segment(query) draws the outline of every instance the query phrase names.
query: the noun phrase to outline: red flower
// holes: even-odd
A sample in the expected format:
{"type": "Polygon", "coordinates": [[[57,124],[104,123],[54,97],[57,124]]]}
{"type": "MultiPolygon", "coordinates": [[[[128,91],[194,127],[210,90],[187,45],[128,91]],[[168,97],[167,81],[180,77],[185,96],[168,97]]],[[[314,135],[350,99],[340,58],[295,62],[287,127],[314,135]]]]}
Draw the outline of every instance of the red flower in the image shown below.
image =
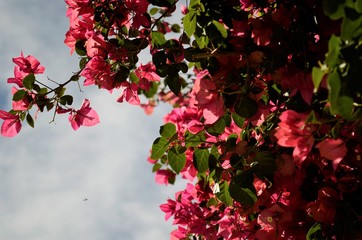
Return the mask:
{"type": "Polygon", "coordinates": [[[282,113],[280,117],[281,122],[279,124],[279,128],[276,129],[275,137],[278,139],[278,145],[285,147],[294,147],[293,156],[295,161],[297,165],[302,163],[306,158],[308,154],[311,150],[314,143],[314,139],[312,134],[314,130],[314,127],[306,124],[307,115],[305,114],[298,113],[292,110],[287,110],[282,113]]]}
{"type": "Polygon", "coordinates": [[[20,131],[22,126],[18,115],[14,115],[10,113],[0,110],[0,118],[4,120],[4,121],[1,127],[1,135],[7,137],[13,137],[17,135],[20,131]]]}

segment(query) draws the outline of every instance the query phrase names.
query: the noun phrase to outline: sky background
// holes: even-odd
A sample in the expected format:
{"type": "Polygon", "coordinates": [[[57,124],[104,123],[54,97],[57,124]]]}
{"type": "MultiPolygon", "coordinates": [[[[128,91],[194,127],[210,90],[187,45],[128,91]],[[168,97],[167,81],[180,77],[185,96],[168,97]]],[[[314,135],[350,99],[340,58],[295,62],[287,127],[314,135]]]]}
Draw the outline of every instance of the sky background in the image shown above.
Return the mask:
{"type": "MultiPolygon", "coordinates": [[[[106,91],[100,91],[91,87],[82,87],[83,93],[79,92],[78,88],[76,84],[67,89],[76,95],[73,107],[78,108],[84,98],[90,98],[92,107],[99,113],[101,123],[93,127],[82,127],[74,133],[65,115],[56,117],[56,123],[49,124],[53,114],[40,114],[33,130],[25,123],[19,135],[14,138],[0,138],[0,240],[111,240],[115,239],[130,240],[140,240],[147,239],[156,240],[169,239],[169,234],[175,227],[171,225],[171,221],[165,222],[163,213],[158,206],[163,203],[186,183],[180,183],[175,186],[162,186],[155,183],[150,164],[146,160],[153,141],[158,135],[159,126],[163,124],[162,117],[170,110],[166,107],[157,108],[152,116],[146,116],[140,107],[116,103],[119,91],[111,95],[106,91]]],[[[76,56],[71,56],[68,47],[63,44],[64,35],[68,28],[68,20],[65,16],[65,3],[61,0],[1,0],[0,8],[0,108],[7,111],[11,109],[10,85],[6,83],[6,79],[13,76],[13,67],[12,58],[19,56],[22,50],[25,56],[34,55],[45,68],[45,74],[37,77],[47,82],[47,77],[58,82],[65,82],[78,68],[78,60],[76,56]]]]}

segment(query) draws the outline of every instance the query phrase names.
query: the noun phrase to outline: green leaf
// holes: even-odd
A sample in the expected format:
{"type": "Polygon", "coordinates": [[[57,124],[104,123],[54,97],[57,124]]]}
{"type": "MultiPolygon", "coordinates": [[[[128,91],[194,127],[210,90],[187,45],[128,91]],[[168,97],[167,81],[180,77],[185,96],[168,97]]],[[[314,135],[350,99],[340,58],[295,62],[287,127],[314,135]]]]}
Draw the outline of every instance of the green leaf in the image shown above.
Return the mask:
{"type": "Polygon", "coordinates": [[[194,150],[193,157],[193,162],[195,167],[198,171],[199,173],[203,173],[207,171],[209,168],[209,163],[208,165],[209,157],[210,153],[209,153],[208,149],[204,149],[198,148],[194,150]]]}
{"type": "Polygon", "coordinates": [[[215,26],[221,34],[222,37],[225,38],[227,37],[227,29],[225,29],[224,25],[221,23],[215,20],[213,20],[212,22],[213,26],[214,24],[215,26]]]}
{"type": "Polygon", "coordinates": [[[181,28],[179,24],[174,24],[171,26],[171,30],[176,33],[179,33],[181,28]]]}
{"type": "Polygon", "coordinates": [[[28,113],[26,117],[26,120],[29,126],[33,128],[34,128],[34,121],[31,115],[28,113]]]}
{"type": "Polygon", "coordinates": [[[60,87],[56,88],[55,92],[57,96],[58,97],[62,97],[64,94],[66,90],[67,89],[63,87],[60,87]]]}
{"type": "Polygon", "coordinates": [[[166,42],[166,39],[163,33],[157,31],[153,31],[151,32],[152,46],[154,47],[158,47],[162,45],[166,42]]]}
{"type": "Polygon", "coordinates": [[[139,79],[137,75],[133,72],[131,72],[129,76],[130,81],[134,83],[138,83],[139,81],[139,79]]]}
{"type": "Polygon", "coordinates": [[[340,96],[338,100],[338,104],[337,106],[339,114],[341,114],[345,119],[350,120],[352,119],[353,107],[353,100],[351,97],[347,96],[340,96]]]}
{"type": "Polygon", "coordinates": [[[257,200],[257,197],[255,193],[248,188],[243,188],[238,184],[234,182],[236,181],[231,181],[229,189],[230,195],[234,200],[244,205],[249,206],[253,206],[257,200]]]}
{"type": "Polygon", "coordinates": [[[39,95],[46,95],[48,93],[48,89],[46,88],[40,88],[38,92],[39,95]]]}
{"type": "Polygon", "coordinates": [[[230,196],[228,183],[225,181],[219,186],[220,188],[220,192],[218,193],[216,193],[217,198],[221,201],[228,206],[231,206],[233,204],[233,200],[231,196],[230,196]]]}
{"type": "Polygon", "coordinates": [[[157,160],[162,157],[162,156],[166,151],[168,148],[170,143],[169,142],[166,138],[162,137],[158,137],[153,143],[151,150],[151,154],[150,158],[154,160],[157,160]]]}
{"type": "Polygon", "coordinates": [[[231,115],[234,122],[238,127],[243,128],[244,126],[245,120],[246,119],[241,117],[236,113],[232,113],[231,115]]]}
{"type": "Polygon", "coordinates": [[[34,74],[28,74],[23,80],[22,82],[24,87],[25,88],[29,90],[32,90],[34,88],[35,78],[34,74]]]}
{"type": "Polygon", "coordinates": [[[123,66],[119,66],[119,70],[117,72],[115,76],[115,80],[118,84],[119,83],[126,81],[129,76],[130,72],[130,71],[127,67],[123,66]]]}
{"type": "Polygon", "coordinates": [[[16,92],[15,93],[13,96],[12,100],[15,101],[19,101],[23,99],[27,94],[27,92],[25,90],[21,89],[16,92]]]}
{"type": "Polygon", "coordinates": [[[262,179],[269,176],[272,176],[276,170],[276,156],[272,152],[266,151],[262,151],[264,152],[257,152],[253,160],[252,167],[253,171],[258,177],[262,179]]]}
{"type": "Polygon", "coordinates": [[[172,92],[177,96],[178,96],[181,90],[181,85],[179,76],[177,73],[176,75],[172,74],[173,75],[169,75],[165,78],[165,82],[172,92]]]}
{"type": "Polygon", "coordinates": [[[317,91],[322,80],[324,75],[325,75],[325,70],[324,72],[321,68],[317,67],[313,67],[312,72],[312,77],[314,85],[314,89],[315,93],[317,91]]]}
{"type": "Polygon", "coordinates": [[[328,75],[327,82],[329,84],[327,84],[329,92],[329,96],[330,110],[331,114],[334,115],[338,113],[338,101],[340,93],[341,87],[341,82],[339,74],[335,71],[334,71],[328,75]]]}
{"type": "Polygon", "coordinates": [[[152,172],[155,172],[159,170],[160,168],[161,170],[162,164],[158,163],[156,163],[153,165],[152,172]]]}
{"type": "Polygon", "coordinates": [[[328,43],[328,51],[327,56],[325,61],[326,63],[330,68],[335,66],[339,64],[340,46],[342,42],[340,37],[338,37],[334,35],[332,35],[328,43]]]}
{"type": "Polygon", "coordinates": [[[194,34],[194,33],[196,29],[196,25],[197,21],[196,21],[197,16],[195,11],[190,11],[184,16],[183,21],[183,23],[185,32],[189,38],[190,37],[194,34]]]}
{"type": "Polygon", "coordinates": [[[355,9],[360,13],[362,13],[362,0],[357,0],[355,4],[355,9]]]}
{"type": "Polygon", "coordinates": [[[322,235],[322,227],[321,223],[316,222],[309,230],[306,236],[306,239],[309,240],[318,240],[323,238],[322,235]]]}
{"type": "Polygon", "coordinates": [[[226,126],[224,118],[220,118],[220,119],[210,126],[206,128],[206,131],[210,134],[214,136],[218,136],[222,133],[224,132],[226,126]]]}
{"type": "Polygon", "coordinates": [[[172,123],[167,123],[160,127],[160,128],[159,132],[161,136],[165,138],[169,138],[173,137],[173,136],[176,132],[176,126],[172,123]]]}
{"type": "Polygon", "coordinates": [[[159,9],[155,7],[154,7],[150,9],[149,12],[150,15],[156,15],[154,14],[158,13],[159,9]]]}
{"type": "Polygon", "coordinates": [[[354,9],[349,8],[345,8],[346,14],[344,18],[343,19],[341,27],[341,39],[351,41],[353,38],[358,37],[362,34],[362,28],[361,30],[362,24],[362,16],[354,9]]]}
{"type": "Polygon", "coordinates": [[[328,0],[323,0],[323,7],[325,14],[331,18],[332,20],[336,20],[344,16],[344,6],[345,0],[332,0],[334,1],[328,0]]]}
{"type": "Polygon", "coordinates": [[[235,112],[241,117],[246,118],[250,118],[255,115],[258,109],[258,105],[257,102],[246,96],[243,96],[243,97],[239,99],[234,107],[235,112]]]}
{"type": "Polygon", "coordinates": [[[209,39],[208,36],[204,35],[200,35],[202,36],[195,36],[195,39],[197,44],[200,49],[207,47],[209,43],[209,39]]]}
{"type": "Polygon", "coordinates": [[[168,151],[167,158],[170,165],[173,170],[178,174],[179,174],[181,170],[185,167],[186,163],[186,155],[184,151],[180,152],[175,146],[168,151]]]}
{"type": "Polygon", "coordinates": [[[76,53],[80,56],[85,56],[87,53],[85,46],[85,43],[81,40],[77,40],[76,44],[75,45],[75,49],[76,53]]]}
{"type": "Polygon", "coordinates": [[[63,105],[71,105],[73,102],[73,97],[70,95],[66,95],[62,96],[59,100],[59,103],[63,105]]]}
{"type": "Polygon", "coordinates": [[[201,144],[205,142],[205,135],[204,131],[202,131],[196,134],[193,134],[188,131],[185,134],[185,142],[187,147],[197,147],[201,144]]]}

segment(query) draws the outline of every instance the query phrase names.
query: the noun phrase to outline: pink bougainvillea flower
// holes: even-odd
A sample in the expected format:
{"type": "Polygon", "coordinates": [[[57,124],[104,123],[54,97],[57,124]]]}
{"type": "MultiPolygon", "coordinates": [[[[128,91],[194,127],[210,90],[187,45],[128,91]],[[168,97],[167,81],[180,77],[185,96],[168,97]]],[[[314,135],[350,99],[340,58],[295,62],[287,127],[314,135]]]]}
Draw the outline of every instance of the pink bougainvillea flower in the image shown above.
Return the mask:
{"type": "Polygon", "coordinates": [[[13,78],[9,78],[7,79],[7,83],[13,83],[17,85],[19,85],[17,86],[21,88],[23,87],[23,83],[22,82],[25,76],[26,77],[28,74],[21,71],[20,70],[19,66],[15,66],[14,69],[14,76],[13,78]]]}
{"type": "MultiPolygon", "coordinates": [[[[12,104],[13,110],[22,111],[27,110],[29,108],[30,104],[30,102],[28,100],[28,96],[24,96],[26,97],[23,97],[23,99],[16,101],[12,101],[12,104]]],[[[13,96],[18,90],[20,90],[15,87],[13,87],[12,90],[11,89],[13,96]]]]}
{"type": "Polygon", "coordinates": [[[160,81],[160,77],[156,72],[156,68],[154,64],[150,62],[151,63],[145,64],[147,65],[143,65],[141,64],[135,71],[135,73],[139,79],[144,78],[151,82],[152,81],[156,81],[156,82],[160,81]]]}
{"type": "Polygon", "coordinates": [[[101,88],[111,91],[115,88],[117,84],[115,84],[114,78],[111,74],[111,68],[109,64],[105,61],[103,57],[96,55],[86,64],[86,65],[82,72],[81,71],[81,76],[85,77],[84,84],[84,86],[87,86],[95,84],[101,88]]]}
{"type": "Polygon", "coordinates": [[[107,44],[104,39],[104,37],[100,34],[95,34],[89,38],[88,39],[85,44],[87,55],[89,57],[100,56],[104,58],[107,56],[107,44]]]}
{"type": "Polygon", "coordinates": [[[202,71],[197,75],[191,95],[195,99],[195,103],[202,111],[205,119],[204,124],[212,124],[216,122],[220,117],[224,115],[225,109],[224,102],[222,96],[218,93],[216,84],[206,76],[210,76],[207,71],[202,71]]]}
{"type": "Polygon", "coordinates": [[[330,187],[324,187],[319,190],[318,195],[318,199],[314,202],[309,203],[307,206],[307,213],[313,218],[317,221],[320,222],[329,224],[334,222],[336,212],[336,208],[338,203],[340,199],[339,195],[337,191],[330,187]]]}
{"type": "Polygon", "coordinates": [[[281,123],[280,121],[279,126],[276,130],[275,136],[278,140],[278,145],[285,147],[293,147],[293,157],[296,164],[299,165],[304,161],[311,150],[312,150],[314,142],[313,131],[314,133],[314,126],[306,124],[305,122],[308,116],[308,115],[296,112],[292,110],[287,110],[282,113],[280,117],[281,123]]]}
{"type": "Polygon", "coordinates": [[[20,119],[18,115],[14,115],[10,113],[0,110],[0,118],[4,120],[4,121],[1,127],[1,135],[7,137],[13,137],[17,135],[20,131],[22,126],[21,123],[20,119]]]}
{"type": "Polygon", "coordinates": [[[321,142],[316,145],[316,148],[318,148],[321,156],[333,162],[333,168],[336,169],[339,163],[347,153],[347,148],[343,140],[341,139],[337,139],[327,138],[321,142]]]}
{"type": "Polygon", "coordinates": [[[160,169],[162,170],[157,170],[156,172],[155,179],[156,183],[161,184],[168,185],[169,181],[169,179],[175,177],[175,175],[172,171],[168,170],[166,170],[160,169]]]}
{"type": "Polygon", "coordinates": [[[126,101],[131,104],[136,105],[140,105],[140,100],[138,94],[138,86],[134,83],[125,82],[121,84],[123,85],[121,86],[125,87],[122,94],[117,100],[117,102],[121,102],[119,103],[126,101]]]}
{"type": "Polygon", "coordinates": [[[20,71],[26,73],[40,74],[44,73],[45,68],[42,66],[41,66],[39,61],[34,57],[30,55],[29,54],[26,58],[21,51],[21,56],[16,58],[13,58],[13,62],[18,66],[20,71]]]}
{"type": "Polygon", "coordinates": [[[81,126],[93,126],[99,123],[99,119],[98,115],[95,110],[90,107],[90,103],[88,99],[85,99],[82,104],[81,108],[79,110],[75,111],[71,111],[69,116],[69,120],[73,129],[76,130],[81,126]]]}

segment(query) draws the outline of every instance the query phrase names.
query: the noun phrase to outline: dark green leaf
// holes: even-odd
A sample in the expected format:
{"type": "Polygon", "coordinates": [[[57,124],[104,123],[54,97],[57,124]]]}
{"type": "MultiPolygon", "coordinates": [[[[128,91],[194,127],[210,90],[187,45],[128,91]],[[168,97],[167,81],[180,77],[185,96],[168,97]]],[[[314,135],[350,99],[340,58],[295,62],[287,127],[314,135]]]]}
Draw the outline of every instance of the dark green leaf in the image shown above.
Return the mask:
{"type": "Polygon", "coordinates": [[[117,72],[115,76],[115,81],[119,83],[126,81],[130,73],[130,71],[127,67],[123,66],[119,66],[119,70],[117,72]]]}
{"type": "Polygon", "coordinates": [[[169,138],[173,137],[176,132],[176,126],[172,123],[167,123],[160,127],[160,128],[159,132],[161,136],[165,138],[169,138]]]}
{"type": "Polygon", "coordinates": [[[75,45],[75,49],[76,53],[80,56],[85,56],[87,52],[85,47],[85,43],[81,40],[77,40],[76,44],[75,45]]]}
{"type": "Polygon", "coordinates": [[[258,105],[257,102],[246,96],[244,96],[238,100],[234,108],[235,112],[241,117],[246,118],[250,118],[255,115],[258,109],[258,105]]]}
{"type": "Polygon", "coordinates": [[[24,87],[25,88],[29,90],[32,90],[34,88],[35,78],[34,74],[28,74],[23,80],[22,82],[24,87]]]}
{"type": "Polygon", "coordinates": [[[233,181],[231,181],[229,189],[230,195],[234,200],[244,205],[249,206],[253,206],[257,200],[257,197],[255,193],[255,191],[256,190],[252,191],[248,188],[242,188],[240,185],[233,181]]]}
{"type": "Polygon", "coordinates": [[[48,89],[46,88],[40,88],[40,90],[38,92],[39,95],[46,95],[48,93],[48,89]]]}
{"type": "Polygon", "coordinates": [[[152,55],[152,61],[156,67],[162,66],[166,64],[167,59],[166,55],[164,51],[159,51],[157,52],[152,55]]]}
{"type": "Polygon", "coordinates": [[[206,172],[209,168],[209,163],[208,165],[209,158],[209,154],[210,156],[208,149],[204,149],[198,148],[194,150],[193,157],[193,161],[195,168],[199,171],[197,172],[202,173],[206,172]]]}
{"type": "Polygon", "coordinates": [[[70,95],[66,95],[62,96],[59,100],[59,103],[63,105],[71,105],[73,102],[73,97],[70,95]]]}
{"type": "Polygon", "coordinates": [[[185,152],[179,152],[179,151],[174,145],[168,152],[167,157],[169,164],[174,171],[178,174],[179,174],[181,170],[185,167],[186,161],[186,156],[185,152]]]}
{"type": "Polygon", "coordinates": [[[274,154],[268,151],[263,151],[265,152],[257,152],[253,160],[252,167],[253,171],[258,177],[262,179],[266,177],[272,176],[276,170],[276,164],[275,160],[276,158],[274,154]]]}
{"type": "Polygon", "coordinates": [[[348,8],[345,8],[346,13],[347,13],[345,17],[343,19],[341,29],[341,39],[351,41],[353,38],[358,37],[361,35],[362,31],[362,15],[357,12],[356,10],[348,8]]]}
{"type": "Polygon", "coordinates": [[[15,93],[13,96],[12,100],[14,101],[18,101],[23,99],[27,94],[27,92],[25,90],[21,89],[16,92],[15,93]]]}
{"type": "Polygon", "coordinates": [[[352,119],[353,105],[353,100],[351,97],[347,96],[340,96],[338,100],[338,104],[337,106],[339,114],[341,114],[345,119],[350,120],[352,119]]]}
{"type": "Polygon", "coordinates": [[[244,126],[245,118],[240,117],[237,113],[232,113],[231,115],[234,122],[238,127],[243,128],[244,126]]]}
{"type": "Polygon", "coordinates": [[[217,198],[222,202],[228,206],[231,206],[233,204],[233,200],[231,196],[230,196],[228,183],[225,180],[224,182],[220,184],[219,189],[220,187],[220,192],[218,193],[216,193],[217,198]]]}
{"type": "Polygon", "coordinates": [[[171,30],[176,33],[179,33],[180,31],[180,25],[178,24],[174,24],[171,26],[171,30]]]}
{"type": "Polygon", "coordinates": [[[185,135],[185,142],[187,147],[196,147],[205,142],[205,135],[204,131],[202,131],[196,134],[193,134],[188,131],[187,131],[185,135]]]}
{"type": "Polygon", "coordinates": [[[62,87],[58,87],[55,91],[55,92],[58,97],[62,97],[64,94],[66,90],[66,88],[62,87]]]}
{"type": "Polygon", "coordinates": [[[158,163],[155,163],[152,169],[152,172],[156,172],[158,170],[162,167],[162,164],[158,163]]]}
{"type": "Polygon", "coordinates": [[[29,126],[33,128],[34,128],[34,121],[31,115],[28,113],[26,116],[26,120],[29,126]]]}
{"type": "Polygon", "coordinates": [[[175,75],[171,74],[173,75],[169,75],[165,78],[165,82],[172,92],[177,96],[178,96],[181,90],[181,85],[180,81],[179,76],[178,74],[175,75]]]}
{"type": "Polygon", "coordinates": [[[224,118],[220,118],[220,119],[210,126],[206,128],[206,131],[210,134],[214,136],[217,136],[224,132],[226,126],[224,118]]]}
{"type": "Polygon", "coordinates": [[[169,141],[166,138],[162,137],[158,137],[153,143],[151,150],[151,156],[150,158],[154,160],[157,160],[162,157],[162,156],[166,151],[167,150],[169,145],[169,141]]]}
{"type": "Polygon", "coordinates": [[[331,19],[336,20],[344,16],[344,8],[345,0],[332,0],[334,1],[328,0],[323,0],[323,7],[325,14],[331,18],[331,19]]]}

